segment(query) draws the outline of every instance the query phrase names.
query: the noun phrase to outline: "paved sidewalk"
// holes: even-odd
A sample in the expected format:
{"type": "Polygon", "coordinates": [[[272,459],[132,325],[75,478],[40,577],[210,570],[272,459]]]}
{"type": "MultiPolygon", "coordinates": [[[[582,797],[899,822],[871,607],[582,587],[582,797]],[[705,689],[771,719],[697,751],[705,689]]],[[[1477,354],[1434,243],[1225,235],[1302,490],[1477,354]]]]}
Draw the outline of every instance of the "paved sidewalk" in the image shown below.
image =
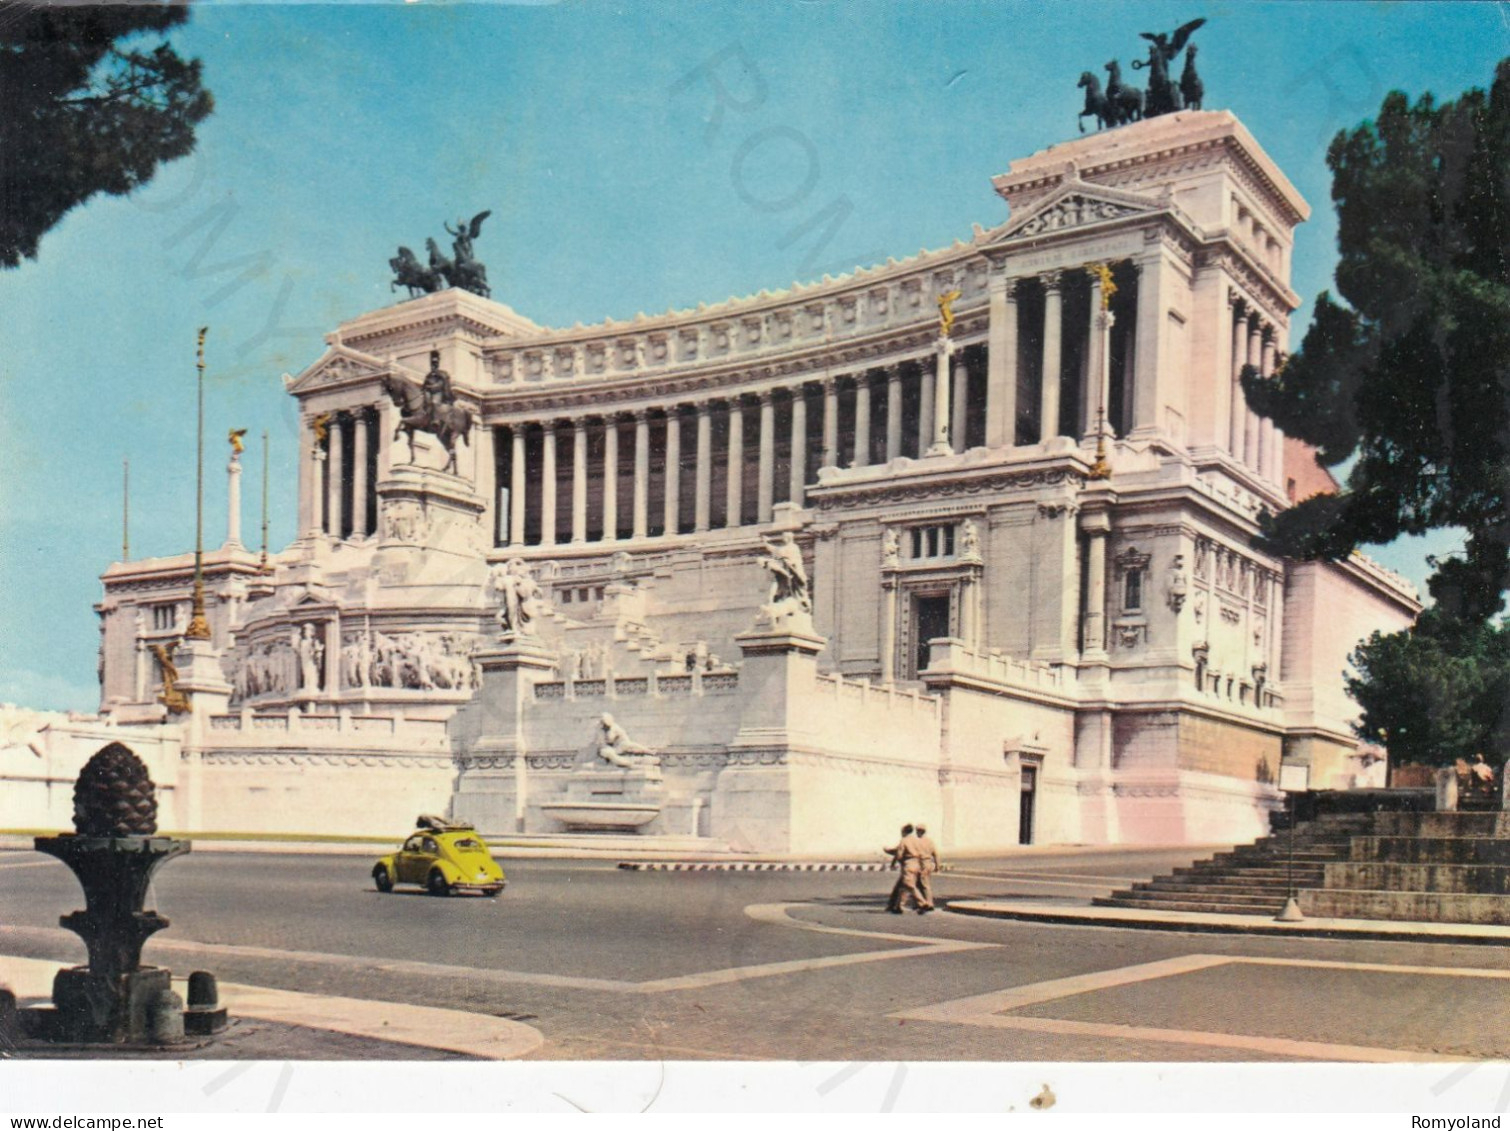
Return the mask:
{"type": "Polygon", "coordinates": [[[956,900],[947,902],[945,909],[958,914],[1060,924],[1200,933],[1232,933],[1292,937],[1338,937],[1391,941],[1481,945],[1510,945],[1510,926],[1448,923],[1324,918],[1309,918],[1295,923],[1279,922],[1268,916],[1162,911],[1095,906],[1073,901],[956,900]]]}
{"type": "MultiPolygon", "coordinates": [[[[545,1042],[542,1034],[532,1026],[504,1018],[455,1010],[220,983],[220,999],[234,1020],[230,1029],[213,1039],[193,1038],[183,1044],[144,1049],[122,1049],[109,1046],[54,1046],[27,1040],[15,1050],[18,1056],[123,1056],[180,1060],[216,1058],[293,1059],[516,1059],[536,1050],[545,1042]]],[[[0,955],[0,985],[12,989],[23,1006],[50,999],[53,976],[64,963],[0,955]]]]}

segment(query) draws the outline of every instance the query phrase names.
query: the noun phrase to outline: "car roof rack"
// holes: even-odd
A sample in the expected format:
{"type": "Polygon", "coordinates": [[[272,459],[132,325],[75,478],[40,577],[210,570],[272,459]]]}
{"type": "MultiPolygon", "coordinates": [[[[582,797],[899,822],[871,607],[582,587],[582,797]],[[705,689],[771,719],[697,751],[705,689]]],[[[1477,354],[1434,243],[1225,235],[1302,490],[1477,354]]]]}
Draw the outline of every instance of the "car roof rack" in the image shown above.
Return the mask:
{"type": "Polygon", "coordinates": [[[475,826],[469,822],[458,822],[434,815],[421,814],[416,820],[416,828],[438,832],[469,830],[475,831],[475,826]]]}

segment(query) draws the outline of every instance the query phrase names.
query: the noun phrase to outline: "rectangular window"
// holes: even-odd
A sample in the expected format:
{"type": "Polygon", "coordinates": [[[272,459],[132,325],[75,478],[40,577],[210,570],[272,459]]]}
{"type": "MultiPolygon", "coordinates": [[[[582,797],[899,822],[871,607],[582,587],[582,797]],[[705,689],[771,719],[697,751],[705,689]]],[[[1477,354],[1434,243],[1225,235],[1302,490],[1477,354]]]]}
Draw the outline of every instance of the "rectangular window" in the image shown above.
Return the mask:
{"type": "Polygon", "coordinates": [[[168,631],[174,628],[176,621],[176,604],[160,604],[152,606],[152,626],[155,631],[168,631]]]}
{"type": "Polygon", "coordinates": [[[1143,570],[1133,569],[1127,573],[1125,578],[1124,611],[1141,611],[1142,603],[1142,586],[1143,570]]]}
{"type": "Polygon", "coordinates": [[[956,550],[956,527],[952,524],[918,527],[911,529],[911,557],[915,560],[926,560],[945,559],[954,557],[956,550]]]}

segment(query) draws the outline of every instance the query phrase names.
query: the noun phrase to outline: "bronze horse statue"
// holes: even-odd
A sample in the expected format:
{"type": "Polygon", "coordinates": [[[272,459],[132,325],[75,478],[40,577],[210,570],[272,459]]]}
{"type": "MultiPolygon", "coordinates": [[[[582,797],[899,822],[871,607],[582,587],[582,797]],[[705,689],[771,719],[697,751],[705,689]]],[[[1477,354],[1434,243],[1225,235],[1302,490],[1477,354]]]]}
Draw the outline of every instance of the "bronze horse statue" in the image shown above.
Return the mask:
{"type": "Polygon", "coordinates": [[[432,433],[447,452],[448,459],[444,470],[455,474],[457,469],[456,440],[466,443],[473,424],[473,417],[469,410],[451,403],[439,403],[433,406],[433,414],[420,387],[401,377],[390,374],[382,378],[382,387],[399,411],[400,418],[392,439],[396,441],[402,433],[408,440],[410,447],[410,464],[414,462],[413,434],[419,431],[432,433]]]}
{"type": "Polygon", "coordinates": [[[1123,83],[1119,63],[1114,59],[1105,65],[1108,75],[1106,98],[1111,125],[1121,125],[1141,120],[1144,116],[1144,93],[1141,89],[1123,83]]]}
{"type": "Polygon", "coordinates": [[[1146,100],[1145,115],[1151,117],[1179,111],[1184,108],[1182,92],[1171,80],[1169,66],[1194,32],[1206,22],[1204,18],[1188,22],[1171,33],[1140,33],[1140,37],[1150,41],[1149,56],[1147,62],[1133,61],[1134,69],[1148,69],[1150,73],[1146,100]]]}
{"type": "Polygon", "coordinates": [[[389,258],[390,266],[395,276],[390,285],[390,291],[400,285],[407,286],[410,298],[440,290],[443,284],[443,278],[437,271],[424,267],[409,247],[399,246],[397,257],[389,258]]]}
{"type": "Polygon", "coordinates": [[[1084,107],[1076,119],[1080,133],[1084,132],[1083,118],[1087,116],[1095,116],[1098,129],[1106,128],[1117,124],[1099,80],[1092,72],[1082,72],[1077,85],[1086,90],[1084,107]]]}

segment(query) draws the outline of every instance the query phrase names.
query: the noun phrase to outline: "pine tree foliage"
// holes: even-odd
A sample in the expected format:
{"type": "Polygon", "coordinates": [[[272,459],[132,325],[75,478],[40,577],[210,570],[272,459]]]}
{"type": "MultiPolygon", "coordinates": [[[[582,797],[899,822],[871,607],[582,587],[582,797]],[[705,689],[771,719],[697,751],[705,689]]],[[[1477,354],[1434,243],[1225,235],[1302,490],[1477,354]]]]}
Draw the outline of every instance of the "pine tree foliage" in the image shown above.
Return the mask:
{"type": "Polygon", "coordinates": [[[1336,292],[1321,294],[1301,348],[1270,382],[1245,369],[1242,385],[1254,409],[1318,449],[1318,461],[1332,467],[1356,457],[1340,494],[1316,497],[1267,520],[1265,532],[1272,549],[1292,557],[1337,559],[1361,543],[1380,543],[1442,527],[1466,531],[1465,554],[1439,564],[1432,586],[1452,617],[1483,625],[1499,612],[1510,577],[1510,65],[1501,61],[1489,93],[1474,89],[1440,106],[1429,93],[1412,104],[1402,92],[1387,96],[1376,119],[1335,137],[1328,154],[1339,225],[1336,292]]]}
{"type": "Polygon", "coordinates": [[[182,59],[162,37],[188,18],[187,3],[138,0],[130,3],[0,3],[0,267],[17,267],[23,258],[36,258],[40,239],[72,209],[100,192],[122,196],[150,180],[160,164],[187,155],[195,143],[194,127],[212,111],[212,97],[201,85],[201,62],[182,59]]]}

